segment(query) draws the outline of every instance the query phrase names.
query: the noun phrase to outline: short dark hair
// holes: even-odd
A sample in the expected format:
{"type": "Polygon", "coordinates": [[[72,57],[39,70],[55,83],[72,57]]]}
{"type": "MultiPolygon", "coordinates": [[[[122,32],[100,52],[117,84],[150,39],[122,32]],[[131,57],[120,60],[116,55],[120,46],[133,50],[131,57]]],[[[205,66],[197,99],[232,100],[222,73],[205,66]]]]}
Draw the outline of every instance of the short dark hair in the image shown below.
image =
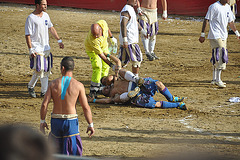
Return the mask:
{"type": "Polygon", "coordinates": [[[108,76],[104,76],[100,79],[100,83],[104,85],[107,85],[103,83],[103,79],[107,77],[108,76]]]}
{"type": "Polygon", "coordinates": [[[65,57],[64,57],[61,62],[61,69],[63,65],[65,69],[67,71],[73,71],[74,67],[74,61],[72,57],[67,57],[69,56],[65,57]]]}
{"type": "Polygon", "coordinates": [[[35,0],[35,5],[38,4],[40,5],[42,1],[43,0],[35,0]]]}

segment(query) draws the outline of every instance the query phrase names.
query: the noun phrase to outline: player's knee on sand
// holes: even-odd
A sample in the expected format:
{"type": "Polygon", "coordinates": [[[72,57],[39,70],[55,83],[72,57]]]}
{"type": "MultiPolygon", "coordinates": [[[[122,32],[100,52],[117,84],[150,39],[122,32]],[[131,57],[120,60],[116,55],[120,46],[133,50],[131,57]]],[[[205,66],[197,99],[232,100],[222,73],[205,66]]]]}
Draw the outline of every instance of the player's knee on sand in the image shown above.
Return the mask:
{"type": "Polygon", "coordinates": [[[125,77],[125,75],[127,71],[126,69],[121,69],[119,70],[119,74],[121,77],[125,77]]]}

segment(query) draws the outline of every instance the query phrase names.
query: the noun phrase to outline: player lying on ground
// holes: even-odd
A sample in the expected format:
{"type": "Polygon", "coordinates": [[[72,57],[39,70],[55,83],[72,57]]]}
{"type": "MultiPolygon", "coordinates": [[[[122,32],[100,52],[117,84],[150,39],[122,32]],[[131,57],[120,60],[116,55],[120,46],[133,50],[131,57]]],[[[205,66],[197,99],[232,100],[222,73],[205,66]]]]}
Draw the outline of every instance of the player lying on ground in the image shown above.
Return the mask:
{"type": "Polygon", "coordinates": [[[174,97],[164,85],[163,83],[157,80],[155,80],[151,78],[143,78],[144,81],[140,80],[139,79],[138,84],[134,82],[112,76],[107,76],[102,79],[103,84],[111,84],[104,87],[102,91],[102,94],[109,98],[96,99],[92,98],[88,98],[88,102],[99,103],[131,103],[135,105],[140,107],[153,108],[176,108],[180,109],[185,110],[187,109],[185,103],[181,101],[183,101],[184,97],[174,97]],[[157,101],[153,99],[153,97],[159,90],[161,94],[165,96],[168,101],[169,102],[163,101],[157,101]]]}

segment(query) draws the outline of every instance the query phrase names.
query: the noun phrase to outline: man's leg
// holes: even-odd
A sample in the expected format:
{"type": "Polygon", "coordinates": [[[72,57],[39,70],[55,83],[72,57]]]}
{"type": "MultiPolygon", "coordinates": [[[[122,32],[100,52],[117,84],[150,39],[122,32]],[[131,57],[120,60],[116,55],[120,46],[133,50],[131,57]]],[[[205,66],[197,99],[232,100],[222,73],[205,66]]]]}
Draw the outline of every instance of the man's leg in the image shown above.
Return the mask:
{"type": "Polygon", "coordinates": [[[45,77],[41,78],[40,77],[41,85],[41,95],[39,96],[44,97],[45,94],[47,90],[48,86],[48,76],[45,77]]]}
{"type": "Polygon", "coordinates": [[[211,84],[215,85],[216,83],[216,77],[217,71],[214,65],[213,67],[213,78],[211,82],[211,84]]]}
{"type": "MultiPolygon", "coordinates": [[[[223,40],[219,38],[220,39],[210,39],[210,43],[212,50],[212,54],[211,61],[213,65],[214,68],[215,66],[215,71],[213,71],[213,79],[215,75],[216,81],[216,83],[215,84],[221,88],[225,88],[226,87],[225,83],[221,81],[221,71],[225,69],[226,69],[226,63],[228,62],[228,58],[226,46],[226,40],[223,40]]],[[[212,84],[214,83],[213,81],[212,84]]]]}
{"type": "Polygon", "coordinates": [[[35,72],[32,76],[32,78],[28,84],[27,88],[28,86],[28,89],[29,95],[34,98],[36,98],[36,94],[34,90],[34,88],[38,80],[38,77],[36,73],[35,72]]]}
{"type": "Polygon", "coordinates": [[[150,37],[149,44],[149,52],[155,59],[159,59],[160,58],[156,56],[154,52],[156,40],[156,35],[154,35],[150,37]]]}
{"type": "Polygon", "coordinates": [[[175,103],[171,102],[161,101],[159,102],[157,102],[155,106],[157,108],[161,108],[165,109],[170,108],[176,108],[184,110],[187,110],[187,108],[184,102],[180,102],[179,104],[179,102],[175,103]]]}
{"type": "Polygon", "coordinates": [[[149,50],[149,38],[145,38],[142,34],[141,37],[141,38],[145,52],[146,55],[149,61],[153,61],[154,59],[154,58],[151,54],[149,50]]]}
{"type": "Polygon", "coordinates": [[[89,96],[92,97],[96,97],[97,91],[98,91],[100,87],[100,83],[102,68],[102,62],[100,57],[93,52],[89,52],[87,53],[90,58],[90,59],[92,66],[92,71],[93,69],[91,81],[90,92],[89,96]]]}
{"type": "Polygon", "coordinates": [[[172,96],[172,95],[168,89],[168,88],[164,86],[162,82],[158,81],[155,83],[157,85],[158,89],[162,95],[164,95],[169,102],[182,102],[184,99],[184,97],[178,97],[172,96]]]}

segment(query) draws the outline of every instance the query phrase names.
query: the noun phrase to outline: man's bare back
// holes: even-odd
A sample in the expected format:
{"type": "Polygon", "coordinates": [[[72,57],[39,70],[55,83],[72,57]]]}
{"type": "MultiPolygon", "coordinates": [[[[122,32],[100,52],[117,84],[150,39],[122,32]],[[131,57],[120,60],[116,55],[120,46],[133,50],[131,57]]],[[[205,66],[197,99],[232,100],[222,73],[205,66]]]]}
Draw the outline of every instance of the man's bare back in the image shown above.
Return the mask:
{"type": "MultiPolygon", "coordinates": [[[[54,105],[51,118],[56,119],[61,119],[66,117],[71,119],[72,118],[76,118],[77,114],[76,113],[76,103],[78,98],[80,103],[80,104],[83,110],[85,118],[89,125],[87,129],[87,133],[90,131],[89,137],[91,137],[94,133],[95,132],[93,127],[91,110],[86,97],[84,85],[80,82],[73,78],[74,60],[70,57],[64,57],[61,62],[61,71],[62,77],[57,79],[53,80],[49,86],[41,106],[40,115],[41,120],[40,121],[40,129],[44,134],[45,132],[45,128],[49,129],[48,128],[48,126],[45,120],[47,113],[48,105],[50,102],[52,98],[53,100],[53,105],[54,105]]],[[[52,127],[50,128],[55,127],[57,126],[51,126],[52,127]]],[[[74,127],[78,127],[78,124],[77,126],[74,127]]]]}
{"type": "Polygon", "coordinates": [[[80,82],[79,82],[73,78],[71,78],[71,80],[63,100],[61,100],[61,88],[64,86],[61,86],[62,78],[57,78],[59,79],[54,80],[50,85],[51,97],[53,100],[54,105],[52,113],[57,114],[76,114],[76,103],[77,99],[83,90],[83,84],[80,82]]]}

